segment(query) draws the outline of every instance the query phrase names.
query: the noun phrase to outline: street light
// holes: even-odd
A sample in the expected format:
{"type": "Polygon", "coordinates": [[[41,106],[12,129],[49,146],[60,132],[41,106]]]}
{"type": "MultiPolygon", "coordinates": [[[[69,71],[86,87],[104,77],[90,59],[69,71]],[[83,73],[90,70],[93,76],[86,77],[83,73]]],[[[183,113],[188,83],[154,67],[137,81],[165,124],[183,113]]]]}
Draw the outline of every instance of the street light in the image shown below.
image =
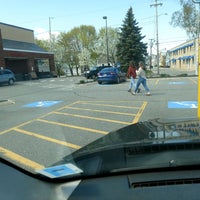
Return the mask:
{"type": "Polygon", "coordinates": [[[106,27],[106,40],[107,54],[107,64],[109,64],[109,56],[108,43],[108,37],[107,24],[107,16],[103,16],[104,21],[105,19],[106,27]]]}

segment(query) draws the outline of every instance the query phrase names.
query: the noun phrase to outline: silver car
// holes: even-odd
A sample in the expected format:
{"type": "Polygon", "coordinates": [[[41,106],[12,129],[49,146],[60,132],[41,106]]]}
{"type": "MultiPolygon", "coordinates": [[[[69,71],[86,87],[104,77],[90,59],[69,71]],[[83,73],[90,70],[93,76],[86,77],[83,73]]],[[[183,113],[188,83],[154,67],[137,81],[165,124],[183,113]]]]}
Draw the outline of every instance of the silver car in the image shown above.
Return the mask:
{"type": "Polygon", "coordinates": [[[6,84],[13,85],[16,80],[14,73],[10,70],[8,69],[0,69],[0,84],[6,84]]]}

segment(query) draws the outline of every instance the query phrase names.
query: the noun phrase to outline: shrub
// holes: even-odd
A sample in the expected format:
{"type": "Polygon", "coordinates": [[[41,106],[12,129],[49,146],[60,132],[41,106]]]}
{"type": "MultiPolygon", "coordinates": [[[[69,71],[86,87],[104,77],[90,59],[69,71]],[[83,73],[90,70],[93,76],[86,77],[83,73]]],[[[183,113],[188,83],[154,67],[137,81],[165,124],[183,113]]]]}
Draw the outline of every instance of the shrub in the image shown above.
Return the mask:
{"type": "Polygon", "coordinates": [[[85,82],[85,80],[80,80],[80,84],[84,84],[85,82]]]}
{"type": "Polygon", "coordinates": [[[168,74],[160,74],[160,77],[170,77],[170,75],[168,74]]]}
{"type": "Polygon", "coordinates": [[[180,77],[185,77],[189,75],[185,73],[184,73],[182,74],[176,75],[180,77]]]}

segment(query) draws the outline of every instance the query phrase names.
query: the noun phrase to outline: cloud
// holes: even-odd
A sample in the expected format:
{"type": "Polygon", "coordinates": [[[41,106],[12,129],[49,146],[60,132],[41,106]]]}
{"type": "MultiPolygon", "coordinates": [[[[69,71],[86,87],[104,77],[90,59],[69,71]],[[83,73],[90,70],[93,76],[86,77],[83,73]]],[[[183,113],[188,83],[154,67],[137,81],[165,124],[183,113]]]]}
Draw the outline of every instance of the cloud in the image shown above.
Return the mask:
{"type": "MultiPolygon", "coordinates": [[[[49,40],[49,34],[50,36],[49,31],[50,30],[47,30],[43,28],[35,28],[34,31],[34,35],[37,39],[42,40],[49,40]]],[[[51,34],[52,36],[56,37],[61,33],[57,31],[56,31],[52,31],[51,34]]]]}

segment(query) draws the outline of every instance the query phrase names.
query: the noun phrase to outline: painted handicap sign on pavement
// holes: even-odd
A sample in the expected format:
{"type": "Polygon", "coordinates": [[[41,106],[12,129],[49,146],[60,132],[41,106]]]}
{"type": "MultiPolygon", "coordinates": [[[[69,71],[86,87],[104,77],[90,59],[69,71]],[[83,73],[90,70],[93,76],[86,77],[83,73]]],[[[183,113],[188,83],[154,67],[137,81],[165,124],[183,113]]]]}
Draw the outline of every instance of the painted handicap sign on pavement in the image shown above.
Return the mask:
{"type": "Polygon", "coordinates": [[[168,104],[168,108],[196,108],[197,110],[198,106],[198,102],[196,101],[169,101],[168,104]]]}
{"type": "Polygon", "coordinates": [[[61,102],[62,101],[40,101],[36,102],[33,102],[29,104],[24,105],[23,107],[34,107],[43,108],[52,106],[61,102]]]}

